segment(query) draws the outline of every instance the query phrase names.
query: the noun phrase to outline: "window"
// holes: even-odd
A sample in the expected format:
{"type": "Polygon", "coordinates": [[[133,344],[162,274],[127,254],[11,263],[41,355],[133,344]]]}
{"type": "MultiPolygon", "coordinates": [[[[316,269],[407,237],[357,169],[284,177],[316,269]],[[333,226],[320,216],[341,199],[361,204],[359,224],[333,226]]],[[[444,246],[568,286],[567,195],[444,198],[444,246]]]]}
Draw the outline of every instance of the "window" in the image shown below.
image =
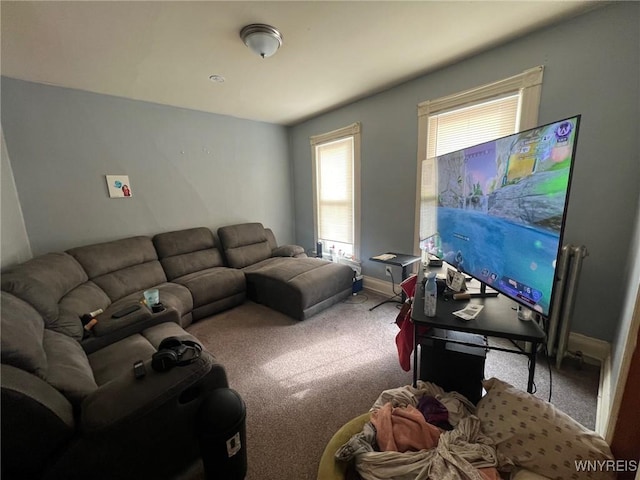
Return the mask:
{"type": "Polygon", "coordinates": [[[504,80],[439,99],[424,102],[418,105],[418,163],[415,238],[415,251],[419,254],[419,241],[436,233],[436,224],[432,209],[436,204],[436,182],[435,157],[536,126],[542,81],[543,67],[539,66],[504,80]]]}
{"type": "Polygon", "coordinates": [[[323,252],[328,252],[331,247],[335,247],[336,252],[342,251],[344,255],[358,258],[359,249],[360,187],[359,183],[360,171],[360,124],[356,123],[347,127],[325,134],[311,137],[313,172],[314,219],[315,239],[323,243],[323,252]]]}

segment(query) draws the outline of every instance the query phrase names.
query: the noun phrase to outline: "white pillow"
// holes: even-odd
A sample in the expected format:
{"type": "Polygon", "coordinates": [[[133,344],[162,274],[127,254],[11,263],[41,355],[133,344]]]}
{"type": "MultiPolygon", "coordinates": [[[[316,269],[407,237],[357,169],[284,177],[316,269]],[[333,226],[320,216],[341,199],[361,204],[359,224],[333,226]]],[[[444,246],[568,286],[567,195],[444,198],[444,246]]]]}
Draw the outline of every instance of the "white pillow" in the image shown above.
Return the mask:
{"type": "Polygon", "coordinates": [[[605,480],[615,480],[615,473],[596,469],[596,471],[578,471],[577,462],[581,460],[592,461],[613,459],[610,449],[602,437],[586,428],[548,402],[515,388],[499,379],[493,378],[482,382],[487,394],[478,402],[476,414],[480,419],[483,432],[493,440],[496,446],[500,470],[509,470],[514,466],[522,467],[554,480],[592,479],[605,480]]]}

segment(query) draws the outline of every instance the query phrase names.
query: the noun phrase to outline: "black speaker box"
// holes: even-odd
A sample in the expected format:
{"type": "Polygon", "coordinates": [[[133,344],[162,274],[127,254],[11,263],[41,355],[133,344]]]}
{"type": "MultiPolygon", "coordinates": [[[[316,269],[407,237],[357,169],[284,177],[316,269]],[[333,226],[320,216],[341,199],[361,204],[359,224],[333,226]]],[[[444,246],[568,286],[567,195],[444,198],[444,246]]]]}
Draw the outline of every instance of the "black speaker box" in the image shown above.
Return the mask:
{"type": "Polygon", "coordinates": [[[474,334],[437,329],[433,329],[430,333],[434,336],[445,339],[468,343],[479,346],[471,346],[456,344],[442,340],[426,339],[420,339],[420,362],[419,379],[437,384],[446,391],[456,391],[463,395],[476,405],[482,396],[482,381],[484,377],[484,367],[486,356],[486,342],[483,336],[474,334]]]}

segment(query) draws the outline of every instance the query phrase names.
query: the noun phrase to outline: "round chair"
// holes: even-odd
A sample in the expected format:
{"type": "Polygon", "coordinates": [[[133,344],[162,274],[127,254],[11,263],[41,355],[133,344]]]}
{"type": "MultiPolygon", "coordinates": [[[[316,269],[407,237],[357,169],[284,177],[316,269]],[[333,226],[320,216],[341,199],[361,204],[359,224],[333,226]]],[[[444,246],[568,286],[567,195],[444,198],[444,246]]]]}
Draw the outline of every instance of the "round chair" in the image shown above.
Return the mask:
{"type": "Polygon", "coordinates": [[[319,464],[317,480],[344,480],[346,472],[346,464],[335,460],[335,452],[350,439],[354,435],[361,432],[366,422],[370,421],[370,412],[366,413],[354,418],[342,426],[332,437],[325,448],[319,464]]]}

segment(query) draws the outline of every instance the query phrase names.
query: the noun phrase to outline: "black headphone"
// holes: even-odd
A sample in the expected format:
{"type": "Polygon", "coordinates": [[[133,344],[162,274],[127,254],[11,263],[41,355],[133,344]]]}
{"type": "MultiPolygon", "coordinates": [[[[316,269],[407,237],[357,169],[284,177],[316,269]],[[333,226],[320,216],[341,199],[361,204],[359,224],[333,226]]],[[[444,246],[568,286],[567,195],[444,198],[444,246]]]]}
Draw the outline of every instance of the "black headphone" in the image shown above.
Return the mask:
{"type": "Polygon", "coordinates": [[[162,372],[170,370],[175,366],[187,365],[194,362],[200,357],[202,350],[202,346],[194,341],[188,340],[181,340],[177,336],[168,337],[161,341],[157,352],[153,354],[151,366],[155,371],[162,372]]]}

